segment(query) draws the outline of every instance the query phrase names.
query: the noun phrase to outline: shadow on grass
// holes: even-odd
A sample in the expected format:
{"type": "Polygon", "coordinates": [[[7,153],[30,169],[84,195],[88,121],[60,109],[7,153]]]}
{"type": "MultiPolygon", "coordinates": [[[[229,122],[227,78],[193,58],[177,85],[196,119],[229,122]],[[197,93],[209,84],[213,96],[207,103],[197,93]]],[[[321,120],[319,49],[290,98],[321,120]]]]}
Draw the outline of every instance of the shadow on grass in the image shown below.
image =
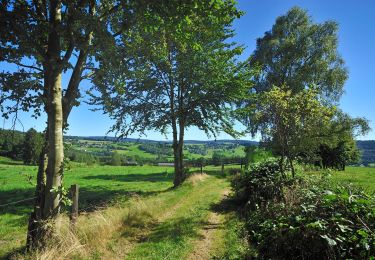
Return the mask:
{"type": "Polygon", "coordinates": [[[112,174],[104,175],[106,174],[94,175],[86,176],[82,179],[89,179],[87,180],[95,179],[106,180],[110,180],[126,182],[138,182],[145,181],[150,182],[171,181],[173,180],[173,174],[168,173],[164,172],[159,172],[161,173],[141,174],[112,174]]]}
{"type": "Polygon", "coordinates": [[[12,160],[6,161],[1,161],[0,159],[0,165],[13,166],[25,166],[22,161],[10,161],[12,160]]]}
{"type": "MultiPolygon", "coordinates": [[[[147,191],[123,189],[117,190],[113,190],[100,186],[91,186],[87,187],[81,187],[79,191],[80,194],[79,199],[79,211],[89,212],[118,203],[125,202],[135,196],[145,197],[154,195],[171,190],[171,188],[159,191],[147,191]]],[[[14,219],[7,219],[7,225],[18,226],[26,225],[28,217],[32,210],[34,203],[34,199],[29,199],[31,200],[24,201],[14,204],[0,206],[0,216],[7,214],[17,215],[18,217],[14,219]]],[[[2,205],[19,201],[34,197],[35,188],[29,187],[31,188],[13,189],[0,191],[0,205],[2,205]]],[[[69,211],[70,207],[63,207],[61,211],[69,211]]]]}
{"type": "Polygon", "coordinates": [[[84,187],[80,188],[80,201],[79,205],[80,211],[84,211],[88,212],[96,210],[99,208],[107,207],[112,205],[125,202],[132,198],[136,196],[139,197],[146,197],[151,196],[169,191],[172,188],[168,188],[164,190],[156,191],[127,190],[123,189],[119,190],[113,190],[104,188],[100,186],[95,186],[93,187],[84,187]]]}
{"type": "Polygon", "coordinates": [[[204,238],[199,232],[199,227],[205,224],[199,221],[198,221],[192,217],[178,217],[180,218],[171,219],[162,223],[156,223],[158,222],[153,223],[153,227],[151,233],[147,236],[139,238],[139,242],[147,242],[160,243],[164,241],[173,241],[173,243],[178,243],[182,241],[188,237],[191,238],[204,238]]]}
{"type": "MultiPolygon", "coordinates": [[[[5,190],[0,190],[0,216],[4,214],[21,215],[28,215],[32,208],[34,201],[32,198],[34,197],[34,192],[35,192],[34,188],[30,186],[29,188],[15,189],[5,190]],[[11,204],[11,203],[19,202],[15,204],[11,204]]],[[[24,219],[17,219],[17,223],[22,223],[24,219]]]]}
{"type": "Polygon", "coordinates": [[[239,204],[235,197],[231,194],[229,195],[225,195],[223,199],[222,199],[217,203],[211,205],[210,208],[211,211],[216,213],[223,214],[231,212],[240,213],[241,209],[240,210],[239,204]]]}

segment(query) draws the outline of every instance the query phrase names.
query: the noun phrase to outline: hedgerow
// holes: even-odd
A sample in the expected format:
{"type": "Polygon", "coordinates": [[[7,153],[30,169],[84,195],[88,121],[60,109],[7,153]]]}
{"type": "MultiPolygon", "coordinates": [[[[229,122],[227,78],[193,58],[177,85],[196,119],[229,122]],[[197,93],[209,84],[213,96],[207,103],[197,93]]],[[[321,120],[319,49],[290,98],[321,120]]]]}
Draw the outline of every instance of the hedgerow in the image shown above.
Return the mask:
{"type": "Polygon", "coordinates": [[[327,178],[307,178],[289,179],[281,174],[276,162],[269,161],[252,168],[246,173],[235,178],[232,183],[237,200],[245,211],[246,222],[245,226],[250,244],[256,248],[260,258],[271,259],[374,259],[375,253],[375,196],[366,194],[361,188],[351,185],[340,185],[332,182],[327,178]]]}

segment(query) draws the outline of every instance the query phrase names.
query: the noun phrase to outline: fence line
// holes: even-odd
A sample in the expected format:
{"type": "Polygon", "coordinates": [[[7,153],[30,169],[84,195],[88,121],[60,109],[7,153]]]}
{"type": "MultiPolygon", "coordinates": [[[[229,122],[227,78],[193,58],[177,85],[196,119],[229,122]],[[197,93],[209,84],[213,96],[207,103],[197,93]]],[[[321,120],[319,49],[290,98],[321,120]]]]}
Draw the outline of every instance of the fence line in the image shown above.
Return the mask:
{"type": "Polygon", "coordinates": [[[12,202],[5,204],[0,205],[0,207],[8,206],[9,205],[15,204],[26,201],[33,200],[37,197],[33,197],[31,198],[30,198],[14,202],[12,202]]]}

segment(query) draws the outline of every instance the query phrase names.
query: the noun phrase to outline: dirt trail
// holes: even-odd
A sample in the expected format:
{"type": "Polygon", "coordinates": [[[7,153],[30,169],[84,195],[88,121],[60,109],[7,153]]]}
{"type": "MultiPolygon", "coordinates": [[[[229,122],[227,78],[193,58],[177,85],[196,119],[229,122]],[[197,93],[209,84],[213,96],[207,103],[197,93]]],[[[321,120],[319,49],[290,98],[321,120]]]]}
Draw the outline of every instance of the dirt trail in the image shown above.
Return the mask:
{"type": "MultiPolygon", "coordinates": [[[[190,254],[187,259],[190,260],[198,260],[211,259],[215,254],[218,244],[216,243],[218,240],[222,240],[224,225],[225,215],[214,212],[210,212],[207,222],[204,225],[200,232],[202,239],[198,240],[195,242],[193,251],[190,254]]],[[[225,189],[222,194],[222,199],[230,193],[229,189],[225,189]]]]}
{"type": "Polygon", "coordinates": [[[174,204],[159,215],[154,215],[153,225],[138,229],[137,233],[134,237],[128,236],[122,243],[122,247],[126,248],[121,256],[122,257],[126,258],[131,251],[137,246],[141,243],[146,242],[156,227],[172,219],[179,214],[180,209],[186,207],[193,208],[197,201],[201,199],[201,195],[204,194],[204,190],[212,184],[208,182],[201,186],[197,186],[197,184],[203,182],[207,179],[208,175],[199,175],[197,174],[186,180],[187,183],[191,182],[194,188],[186,195],[182,197],[178,200],[176,200],[174,204]]]}

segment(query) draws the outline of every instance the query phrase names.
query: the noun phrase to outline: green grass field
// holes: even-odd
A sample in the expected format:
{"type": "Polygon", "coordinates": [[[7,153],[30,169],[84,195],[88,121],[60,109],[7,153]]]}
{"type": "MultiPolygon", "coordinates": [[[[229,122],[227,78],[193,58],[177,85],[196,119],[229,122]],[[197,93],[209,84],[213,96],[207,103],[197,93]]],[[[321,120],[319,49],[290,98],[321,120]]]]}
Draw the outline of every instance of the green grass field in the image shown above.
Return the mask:
{"type": "MultiPolygon", "coordinates": [[[[120,167],[110,166],[80,166],[76,165],[69,171],[65,172],[64,181],[64,186],[69,188],[71,184],[76,184],[80,185],[80,204],[81,210],[93,210],[95,206],[103,205],[109,202],[126,199],[129,194],[136,193],[143,196],[151,195],[167,189],[172,186],[172,179],[173,169],[153,166],[120,167]]],[[[33,197],[37,168],[33,166],[13,165],[3,165],[0,165],[0,205],[6,204],[33,197]]],[[[32,204],[32,200],[14,205],[0,207],[0,256],[11,249],[23,245],[25,239],[27,220],[32,204]]]]}
{"type": "MultiPolygon", "coordinates": [[[[88,257],[111,257],[111,253],[116,252],[130,259],[174,259],[185,258],[194,252],[197,242],[202,240],[202,230],[206,229],[212,214],[212,205],[219,203],[222,192],[229,189],[229,182],[219,174],[221,168],[212,166],[204,167],[209,176],[197,185],[188,183],[177,189],[172,189],[173,171],[172,167],[144,166],[89,166],[77,164],[73,164],[71,170],[65,172],[64,181],[64,186],[68,187],[72,184],[78,184],[80,188],[80,210],[93,214],[98,207],[105,211],[112,208],[112,214],[121,216],[121,228],[115,230],[113,235],[103,242],[104,249],[96,249],[93,245],[88,257]],[[141,204],[143,208],[137,216],[143,219],[134,221],[129,212],[138,212],[141,204]],[[127,249],[122,249],[123,244],[130,245],[127,249]],[[144,237],[139,239],[139,233],[144,237]]],[[[0,157],[0,205],[6,204],[33,197],[37,166],[25,166],[18,162],[0,157]]],[[[22,247],[25,242],[28,217],[32,207],[32,200],[0,207],[0,258],[22,247]]],[[[225,215],[220,217],[223,223],[221,228],[215,229],[215,255],[229,259],[238,257],[241,250],[240,240],[236,231],[237,220],[232,216],[225,215]]],[[[375,192],[375,168],[355,167],[347,167],[346,172],[333,172],[333,177],[336,181],[353,183],[363,187],[370,192],[375,192]]]]}
{"type": "MultiPolygon", "coordinates": [[[[78,184],[80,188],[80,211],[86,211],[91,212],[98,207],[103,206],[108,207],[112,205],[125,204],[136,195],[147,200],[157,197],[167,209],[170,202],[183,199],[183,203],[178,212],[172,214],[175,222],[171,222],[167,225],[177,225],[185,217],[190,216],[191,223],[186,222],[186,229],[196,228],[198,230],[201,223],[207,216],[209,206],[220,198],[220,191],[230,185],[224,179],[210,176],[211,180],[201,187],[197,193],[185,187],[177,191],[172,190],[173,168],[169,167],[147,166],[87,166],[74,164],[71,169],[64,174],[64,186],[68,187],[72,184],[78,184]],[[201,198],[204,193],[204,199],[201,198]]],[[[37,166],[25,166],[4,158],[0,158],[0,205],[6,204],[33,197],[37,166]]],[[[0,258],[13,251],[22,247],[25,242],[28,216],[32,207],[32,200],[0,207],[0,258]]],[[[136,258],[141,257],[146,247],[152,251],[160,247],[165,247],[165,253],[177,243],[175,239],[156,242],[154,236],[154,243],[143,244],[131,254],[136,258]]],[[[186,241],[191,241],[191,233],[183,235],[180,248],[173,254],[187,254],[189,250],[186,241]]],[[[215,175],[215,171],[219,171],[219,167],[206,167],[205,171],[215,175]]],[[[168,230],[172,226],[164,226],[168,230]]]]}
{"type": "Polygon", "coordinates": [[[364,188],[367,192],[371,193],[375,192],[375,168],[365,167],[346,167],[346,171],[335,171],[333,174],[333,178],[338,181],[345,183],[352,183],[360,186],[364,188]]]}

